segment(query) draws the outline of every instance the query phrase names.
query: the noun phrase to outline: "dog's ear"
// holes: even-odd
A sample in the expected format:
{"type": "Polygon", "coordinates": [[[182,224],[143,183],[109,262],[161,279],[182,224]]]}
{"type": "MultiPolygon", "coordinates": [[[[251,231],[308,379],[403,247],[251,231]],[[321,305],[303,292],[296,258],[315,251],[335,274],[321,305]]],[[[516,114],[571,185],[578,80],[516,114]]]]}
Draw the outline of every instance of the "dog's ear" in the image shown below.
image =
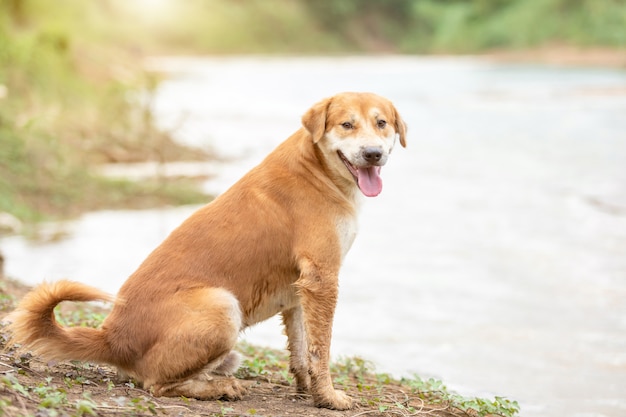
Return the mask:
{"type": "Polygon", "coordinates": [[[311,135],[314,143],[317,143],[324,136],[326,128],[326,123],[327,111],[331,101],[330,97],[319,102],[309,109],[302,117],[302,123],[305,128],[311,135]]]}
{"type": "Polygon", "coordinates": [[[394,107],[395,127],[396,132],[399,136],[400,144],[404,147],[406,148],[406,140],[407,126],[406,124],[400,116],[396,109],[394,107]]]}

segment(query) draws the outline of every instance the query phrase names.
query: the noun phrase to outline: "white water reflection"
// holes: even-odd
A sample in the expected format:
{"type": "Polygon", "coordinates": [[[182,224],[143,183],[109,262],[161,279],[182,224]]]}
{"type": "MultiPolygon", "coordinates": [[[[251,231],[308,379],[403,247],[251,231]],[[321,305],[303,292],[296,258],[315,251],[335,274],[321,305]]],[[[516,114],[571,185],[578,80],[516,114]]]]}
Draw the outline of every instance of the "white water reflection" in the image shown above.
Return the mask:
{"type": "MultiPolygon", "coordinates": [[[[474,59],[366,58],[244,58],[159,60],[151,64],[174,75],[159,90],[155,107],[164,126],[184,126],[178,130],[179,139],[238,159],[219,167],[219,177],[206,185],[210,191],[221,192],[299,126],[299,117],[314,101],[342,90],[369,90],[393,99],[409,126],[408,149],[397,148],[383,171],[384,187],[381,196],[365,201],[361,218],[361,231],[344,265],[333,342],[333,354],[359,355],[373,360],[380,371],[441,377],[450,386],[466,393],[490,393],[521,400],[524,416],[622,416],[626,414],[626,102],[626,74],[620,71],[497,65],[474,59]]],[[[71,237],[53,244],[37,245],[13,237],[0,240],[10,274],[31,283],[66,277],[87,282],[114,292],[147,254],[194,208],[134,212],[124,211],[91,213],[70,224],[71,237]]],[[[285,344],[276,320],[246,333],[253,342],[281,347],[285,344]]]]}

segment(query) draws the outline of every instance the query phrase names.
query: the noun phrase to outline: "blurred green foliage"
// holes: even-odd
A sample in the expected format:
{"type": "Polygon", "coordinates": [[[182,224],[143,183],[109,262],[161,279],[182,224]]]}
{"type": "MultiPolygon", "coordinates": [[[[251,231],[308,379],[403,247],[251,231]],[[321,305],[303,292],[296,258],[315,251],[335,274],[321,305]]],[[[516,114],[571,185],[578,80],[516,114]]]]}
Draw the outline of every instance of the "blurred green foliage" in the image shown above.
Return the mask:
{"type": "Polygon", "coordinates": [[[133,39],[138,47],[150,50],[216,53],[304,53],[383,52],[418,53],[443,52],[474,52],[492,48],[527,48],[549,43],[557,43],[590,46],[626,47],[626,0],[178,0],[136,0],[132,3],[121,0],[107,0],[108,12],[120,17],[118,22],[132,22],[132,25],[114,30],[127,41],[133,39]]]}
{"type": "Polygon", "coordinates": [[[539,46],[546,43],[563,43],[585,46],[599,46],[626,47],[626,2],[622,0],[366,0],[323,0],[309,1],[303,0],[314,19],[329,30],[339,33],[358,47],[367,47],[368,40],[375,36],[380,44],[398,52],[411,53],[447,52],[451,53],[480,51],[491,48],[526,48],[539,46]]]}
{"type": "Polygon", "coordinates": [[[96,3],[78,0],[54,2],[29,0],[0,0],[0,212],[8,212],[29,223],[49,218],[70,217],[87,209],[122,206],[123,202],[143,206],[145,201],[164,203],[198,202],[207,198],[185,184],[177,194],[172,187],[108,180],[97,176],[93,170],[93,163],[141,160],[165,160],[170,155],[163,155],[165,150],[178,152],[165,134],[155,129],[144,99],[156,82],[141,69],[139,57],[102,39],[96,23],[104,19],[96,3]]]}
{"type": "Polygon", "coordinates": [[[527,48],[549,43],[561,43],[586,46],[626,47],[626,0],[129,0],[1,0],[0,9],[9,19],[23,27],[38,27],[38,40],[54,45],[59,50],[70,49],[78,42],[88,40],[96,43],[120,46],[138,53],[306,53],[387,52],[413,53],[481,51],[490,48],[527,48]]]}
{"type": "Polygon", "coordinates": [[[584,46],[601,46],[622,47],[626,46],[626,3],[622,0],[477,0],[473,1],[453,0],[442,1],[428,0],[411,1],[411,22],[408,27],[410,35],[403,39],[401,49],[407,50],[460,52],[477,51],[493,48],[526,48],[539,46],[546,43],[563,43],[584,46]]]}

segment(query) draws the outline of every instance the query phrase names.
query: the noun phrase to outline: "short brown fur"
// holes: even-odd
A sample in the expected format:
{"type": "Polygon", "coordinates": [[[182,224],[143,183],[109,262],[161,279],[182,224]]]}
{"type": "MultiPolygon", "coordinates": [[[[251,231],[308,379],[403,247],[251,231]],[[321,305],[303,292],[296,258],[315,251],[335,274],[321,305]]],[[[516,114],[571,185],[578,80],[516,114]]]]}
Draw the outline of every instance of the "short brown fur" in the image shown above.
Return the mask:
{"type": "MultiPolygon", "coordinates": [[[[303,117],[303,126],[226,192],[188,218],[147,258],[122,286],[111,312],[100,329],[63,328],[54,320],[53,309],[60,301],[113,300],[110,296],[86,285],[68,281],[40,285],[24,298],[11,317],[12,341],[54,360],[86,360],[108,363],[140,381],[157,395],[236,399],[245,394],[245,386],[229,375],[238,365],[236,355],[232,351],[241,330],[278,313],[282,314],[291,354],[290,365],[299,391],[311,393],[316,406],[338,409],[350,408],[353,400],[333,388],[329,371],[329,354],[333,318],[338,292],[338,274],[342,260],[355,235],[350,227],[356,218],[358,187],[338,156],[331,150],[327,134],[340,126],[348,113],[369,121],[368,110],[374,106],[383,114],[391,130],[379,127],[380,135],[396,135],[404,147],[406,127],[392,104],[384,98],[368,93],[343,93],[316,104],[303,117]]],[[[346,140],[362,140],[357,128],[351,137],[346,140]]]]}

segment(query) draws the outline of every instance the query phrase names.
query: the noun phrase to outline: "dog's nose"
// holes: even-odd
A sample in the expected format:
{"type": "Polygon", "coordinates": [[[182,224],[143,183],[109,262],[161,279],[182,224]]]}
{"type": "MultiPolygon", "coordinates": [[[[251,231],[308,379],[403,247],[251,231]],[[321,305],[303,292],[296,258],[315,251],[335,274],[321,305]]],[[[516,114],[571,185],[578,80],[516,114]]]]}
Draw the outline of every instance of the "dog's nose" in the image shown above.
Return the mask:
{"type": "Polygon", "coordinates": [[[382,157],[383,153],[381,148],[377,147],[365,147],[362,152],[362,155],[365,160],[370,163],[376,163],[380,161],[382,157]]]}

